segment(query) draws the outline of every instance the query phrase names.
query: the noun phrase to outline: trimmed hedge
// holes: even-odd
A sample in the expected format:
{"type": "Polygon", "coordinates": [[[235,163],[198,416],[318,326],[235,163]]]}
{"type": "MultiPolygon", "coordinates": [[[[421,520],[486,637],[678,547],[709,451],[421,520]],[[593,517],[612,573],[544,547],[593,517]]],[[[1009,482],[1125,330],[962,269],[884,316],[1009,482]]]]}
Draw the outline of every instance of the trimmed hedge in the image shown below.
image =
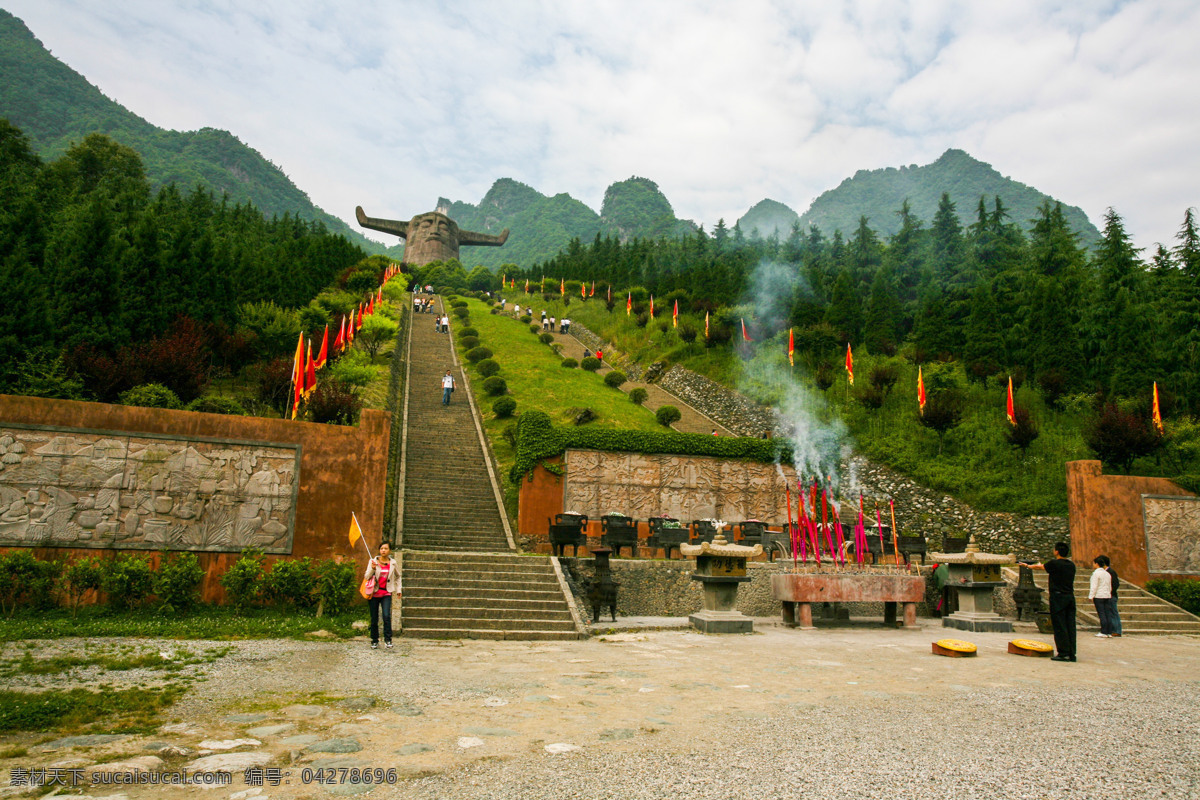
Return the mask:
{"type": "Polygon", "coordinates": [[[452,313],[465,321],[468,316],[470,312],[468,308],[464,307],[455,307],[452,309],[452,313]]]}
{"type": "Polygon", "coordinates": [[[549,333],[541,333],[539,336],[539,340],[541,343],[549,345],[554,341],[554,336],[549,333]]]}
{"type": "Polygon", "coordinates": [[[600,368],[601,364],[600,360],[593,356],[588,356],[581,360],[580,364],[583,369],[591,372],[595,372],[600,368]]]}
{"type": "Polygon", "coordinates": [[[466,359],[472,363],[477,363],[485,359],[491,358],[493,356],[493,352],[486,347],[478,346],[466,352],[466,359]]]}
{"type": "Polygon", "coordinates": [[[746,437],[714,437],[710,435],[666,431],[657,432],[579,427],[556,427],[543,411],[524,411],[517,422],[516,461],[510,472],[511,481],[518,484],[540,461],[560,455],[568,448],[578,448],[631,453],[693,455],[743,459],[766,463],[792,463],[792,451],[789,444],[779,439],[762,439],[746,437]]]}
{"type": "MultiPolygon", "coordinates": [[[[524,324],[530,324],[532,317],[529,315],[524,315],[519,318],[520,322],[524,324]]],[[[537,329],[540,330],[540,327],[537,329]]]]}
{"type": "Polygon", "coordinates": [[[627,381],[626,375],[622,372],[618,370],[612,370],[604,376],[604,383],[608,386],[614,388],[618,388],[627,381]]]}
{"type": "Polygon", "coordinates": [[[577,360],[573,358],[566,358],[561,361],[561,366],[565,368],[577,368],[578,364],[577,360]]]}
{"type": "Polygon", "coordinates": [[[507,418],[512,416],[516,408],[516,401],[510,397],[501,397],[492,404],[492,410],[497,418],[507,418]]]}
{"type": "Polygon", "coordinates": [[[500,369],[498,362],[493,359],[484,359],[476,364],[476,369],[482,376],[486,378],[496,374],[500,369]]]}
{"type": "Polygon", "coordinates": [[[479,333],[478,330],[472,327],[465,327],[460,329],[457,334],[460,339],[468,337],[478,337],[479,333]]]}
{"type": "Polygon", "coordinates": [[[648,396],[648,393],[646,389],[642,387],[635,387],[629,394],[630,400],[634,403],[640,405],[644,403],[648,396]]]}
{"type": "Polygon", "coordinates": [[[530,324],[529,327],[530,332],[535,335],[538,335],[542,333],[542,329],[540,325],[536,324],[530,324]]]}
{"type": "Polygon", "coordinates": [[[233,415],[246,415],[246,410],[236,400],[227,397],[212,395],[197,398],[189,403],[184,409],[189,411],[233,415]]]}
{"type": "Polygon", "coordinates": [[[489,395],[494,396],[504,395],[507,391],[507,385],[503,378],[497,376],[493,376],[485,379],[482,385],[483,390],[489,395]]]}
{"type": "Polygon", "coordinates": [[[681,413],[677,407],[670,405],[663,405],[655,413],[657,422],[664,427],[670,427],[671,424],[681,419],[681,413]]]}
{"type": "Polygon", "coordinates": [[[469,351],[479,346],[480,342],[479,338],[475,336],[460,337],[460,344],[469,351]]]}
{"type": "Polygon", "coordinates": [[[451,308],[464,308],[468,307],[468,303],[465,300],[458,299],[451,301],[451,308]]]}

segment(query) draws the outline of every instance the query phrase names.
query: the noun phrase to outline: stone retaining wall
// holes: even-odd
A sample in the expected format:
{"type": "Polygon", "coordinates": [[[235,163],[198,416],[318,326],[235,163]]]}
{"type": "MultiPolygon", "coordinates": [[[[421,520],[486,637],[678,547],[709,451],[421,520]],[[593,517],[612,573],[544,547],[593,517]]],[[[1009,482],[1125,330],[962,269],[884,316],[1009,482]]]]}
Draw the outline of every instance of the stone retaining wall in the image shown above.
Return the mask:
{"type": "Polygon", "coordinates": [[[673,365],[658,382],[660,387],[676,396],[737,435],[755,437],[761,436],[765,431],[776,429],[776,414],[741,394],[679,365],[673,365]]]}

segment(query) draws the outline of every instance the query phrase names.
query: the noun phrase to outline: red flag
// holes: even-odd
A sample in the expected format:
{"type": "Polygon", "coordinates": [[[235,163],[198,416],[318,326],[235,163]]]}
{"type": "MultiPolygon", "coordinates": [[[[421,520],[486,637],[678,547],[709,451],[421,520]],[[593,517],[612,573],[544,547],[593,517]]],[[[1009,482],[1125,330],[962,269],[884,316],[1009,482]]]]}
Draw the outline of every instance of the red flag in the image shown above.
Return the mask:
{"type": "Polygon", "coordinates": [[[848,374],[848,381],[850,385],[854,385],[854,380],[853,363],[851,346],[849,342],[847,345],[847,350],[845,362],[845,367],[848,374]]]}
{"type": "Polygon", "coordinates": [[[581,282],[581,299],[587,299],[587,289],[586,284],[581,282]]]}
{"type": "Polygon", "coordinates": [[[705,318],[705,335],[706,341],[709,337],[709,313],[706,309],[705,318]]]}
{"type": "Polygon", "coordinates": [[[560,295],[565,295],[565,279],[560,278],[560,295]]]}
{"type": "Polygon", "coordinates": [[[339,354],[343,351],[346,345],[345,339],[346,317],[344,314],[341,319],[340,327],[334,342],[333,347],[339,354]]]}
{"type": "Polygon", "coordinates": [[[743,340],[747,342],[751,342],[753,340],[749,337],[743,318],[741,321],[741,325],[743,340]]]}
{"type": "Polygon", "coordinates": [[[673,327],[677,327],[678,321],[678,301],[677,298],[674,302],[672,323],[673,327]]]}
{"type": "Polygon", "coordinates": [[[1009,423],[1016,426],[1014,401],[1013,392],[1013,384],[1011,376],[1009,376],[1007,392],[1006,411],[1006,415],[1009,423]]]}
{"type": "Polygon", "coordinates": [[[316,387],[316,372],[315,363],[312,354],[312,344],[310,340],[308,344],[307,359],[304,382],[304,396],[306,400],[312,394],[316,387]]]}
{"type": "Polygon", "coordinates": [[[355,326],[355,332],[362,328],[363,322],[363,307],[361,302],[358,307],[357,319],[355,326]]]}
{"type": "Polygon", "coordinates": [[[1152,422],[1161,437],[1165,432],[1160,410],[1159,396],[1156,382],[1154,382],[1153,387],[1152,422]]]}
{"type": "Polygon", "coordinates": [[[293,392],[293,404],[291,418],[295,419],[297,415],[304,388],[304,335],[300,333],[294,359],[292,374],[293,392]]]}
{"type": "Polygon", "coordinates": [[[373,315],[374,311],[375,298],[373,294],[370,299],[366,313],[368,316],[373,315]]]}
{"type": "Polygon", "coordinates": [[[329,327],[327,323],[324,332],[323,339],[316,363],[316,369],[321,369],[326,364],[328,355],[328,339],[329,327]]]}
{"type": "Polygon", "coordinates": [[[607,289],[607,302],[612,303],[612,288],[611,283],[607,289]]]}
{"type": "Polygon", "coordinates": [[[525,286],[524,291],[527,295],[529,292],[529,279],[527,278],[525,282],[525,286]]]}
{"type": "Polygon", "coordinates": [[[794,329],[789,328],[789,336],[788,351],[789,365],[794,367],[794,329]]]}
{"type": "Polygon", "coordinates": [[[918,375],[917,397],[919,406],[919,411],[923,417],[923,410],[926,404],[926,394],[923,382],[922,368],[919,366],[918,375]]]}
{"type": "Polygon", "coordinates": [[[632,302],[631,295],[631,291],[627,298],[627,316],[631,315],[632,302]]]}
{"type": "Polygon", "coordinates": [[[588,297],[594,296],[595,292],[595,280],[592,281],[591,289],[589,293],[588,297]]]}
{"type": "Polygon", "coordinates": [[[654,299],[652,294],[650,297],[649,311],[649,315],[652,320],[654,316],[654,299]]]}

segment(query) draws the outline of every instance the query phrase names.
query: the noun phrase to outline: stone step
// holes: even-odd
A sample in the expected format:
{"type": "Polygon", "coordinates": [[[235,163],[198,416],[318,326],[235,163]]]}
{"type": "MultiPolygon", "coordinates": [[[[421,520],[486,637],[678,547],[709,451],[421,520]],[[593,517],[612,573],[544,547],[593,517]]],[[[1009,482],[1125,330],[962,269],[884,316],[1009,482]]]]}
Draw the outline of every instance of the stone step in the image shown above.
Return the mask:
{"type": "Polygon", "coordinates": [[[404,625],[403,635],[420,638],[441,639],[467,639],[529,641],[558,641],[577,640],[581,636],[575,631],[557,631],[534,629],[521,630],[471,629],[456,629],[440,627],[412,626],[404,625]]]}
{"type": "Polygon", "coordinates": [[[469,630],[474,629],[519,630],[539,630],[575,632],[574,622],[569,615],[564,619],[544,618],[540,616],[510,617],[491,616],[483,618],[452,615],[447,616],[420,614],[409,615],[406,611],[403,616],[403,626],[407,633],[410,628],[435,628],[469,630]]]}
{"type": "Polygon", "coordinates": [[[486,627],[482,622],[494,622],[503,626],[510,620],[537,620],[550,623],[562,623],[573,628],[574,623],[569,611],[562,608],[539,608],[526,605],[515,607],[480,604],[473,606],[441,606],[425,605],[413,607],[405,606],[404,618],[418,624],[435,619],[447,620],[446,627],[453,627],[450,621],[468,617],[468,627],[486,627]]]}
{"type": "Polygon", "coordinates": [[[440,553],[425,553],[418,551],[410,551],[406,547],[405,558],[410,559],[414,563],[423,561],[455,564],[471,562],[502,563],[518,563],[538,565],[539,568],[552,570],[550,556],[539,554],[520,554],[512,553],[500,554],[488,552],[482,552],[476,553],[466,552],[451,556],[440,553]]]}
{"type": "Polygon", "coordinates": [[[414,581],[426,583],[443,580],[450,576],[459,580],[500,580],[531,584],[542,583],[557,585],[557,577],[552,573],[524,570],[507,570],[503,568],[492,569],[486,566],[455,568],[452,573],[445,569],[430,568],[421,566],[410,567],[406,564],[405,575],[414,581]]]}
{"type": "Polygon", "coordinates": [[[471,590],[541,590],[558,584],[547,581],[538,582],[471,578],[460,579],[448,577],[443,577],[435,583],[417,581],[411,582],[406,575],[404,579],[405,588],[426,587],[444,589],[471,590]]]}
{"type": "Polygon", "coordinates": [[[569,614],[563,607],[560,594],[557,598],[543,599],[507,598],[497,598],[492,602],[493,598],[481,597],[445,596],[425,596],[413,597],[405,595],[404,600],[404,609],[419,609],[429,612],[436,610],[444,612],[452,610],[456,613],[468,613],[475,609],[484,608],[503,608],[515,613],[542,612],[552,613],[556,615],[569,614]]]}
{"type": "Polygon", "coordinates": [[[539,589],[535,588],[523,589],[450,588],[437,586],[413,587],[405,585],[404,604],[407,605],[411,602],[427,602],[446,605],[459,601],[470,604],[478,604],[482,602],[489,605],[521,603],[554,603],[561,607],[564,606],[561,589],[539,589]]]}
{"type": "Polygon", "coordinates": [[[418,539],[414,541],[405,540],[407,546],[419,547],[423,552],[440,552],[449,554],[470,551],[510,552],[506,540],[497,536],[490,539],[473,539],[451,540],[418,539]]]}

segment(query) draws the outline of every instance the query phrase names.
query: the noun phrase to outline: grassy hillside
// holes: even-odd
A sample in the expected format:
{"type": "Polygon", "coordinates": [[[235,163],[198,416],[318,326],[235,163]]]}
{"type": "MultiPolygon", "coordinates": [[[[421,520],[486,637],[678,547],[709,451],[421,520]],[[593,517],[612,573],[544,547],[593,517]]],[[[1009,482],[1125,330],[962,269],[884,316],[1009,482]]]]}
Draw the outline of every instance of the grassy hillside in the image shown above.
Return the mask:
{"type": "MultiPolygon", "coordinates": [[[[886,238],[896,233],[900,226],[896,211],[907,198],[913,213],[922,220],[933,220],[942,192],[948,192],[965,226],[975,221],[978,202],[981,196],[988,198],[989,207],[993,196],[1000,198],[1012,221],[1028,230],[1042,202],[1054,199],[1036,189],[1004,176],[990,166],[960,150],[950,149],[929,165],[859,171],[835,188],[821,194],[800,218],[803,231],[815,224],[829,236],[837,229],[848,235],[858,227],[860,216],[867,216],[874,231],[886,238]]],[[[1080,208],[1063,204],[1069,226],[1079,234],[1081,244],[1089,248],[1100,240],[1100,233],[1080,208]]]]}
{"type": "Polygon", "coordinates": [[[384,248],[322,210],[277,167],[229,132],[208,128],[187,132],[172,131],[157,127],[105,96],[100,90],[45,49],[21,20],[0,8],[0,114],[26,133],[41,158],[49,160],[60,156],[90,133],[101,132],[140,153],[153,189],[175,182],[185,191],[200,183],[220,195],[227,194],[233,202],[250,202],[269,216],[289,213],[302,219],[323,222],[331,232],[343,234],[369,252],[381,252],[384,248]]]}

